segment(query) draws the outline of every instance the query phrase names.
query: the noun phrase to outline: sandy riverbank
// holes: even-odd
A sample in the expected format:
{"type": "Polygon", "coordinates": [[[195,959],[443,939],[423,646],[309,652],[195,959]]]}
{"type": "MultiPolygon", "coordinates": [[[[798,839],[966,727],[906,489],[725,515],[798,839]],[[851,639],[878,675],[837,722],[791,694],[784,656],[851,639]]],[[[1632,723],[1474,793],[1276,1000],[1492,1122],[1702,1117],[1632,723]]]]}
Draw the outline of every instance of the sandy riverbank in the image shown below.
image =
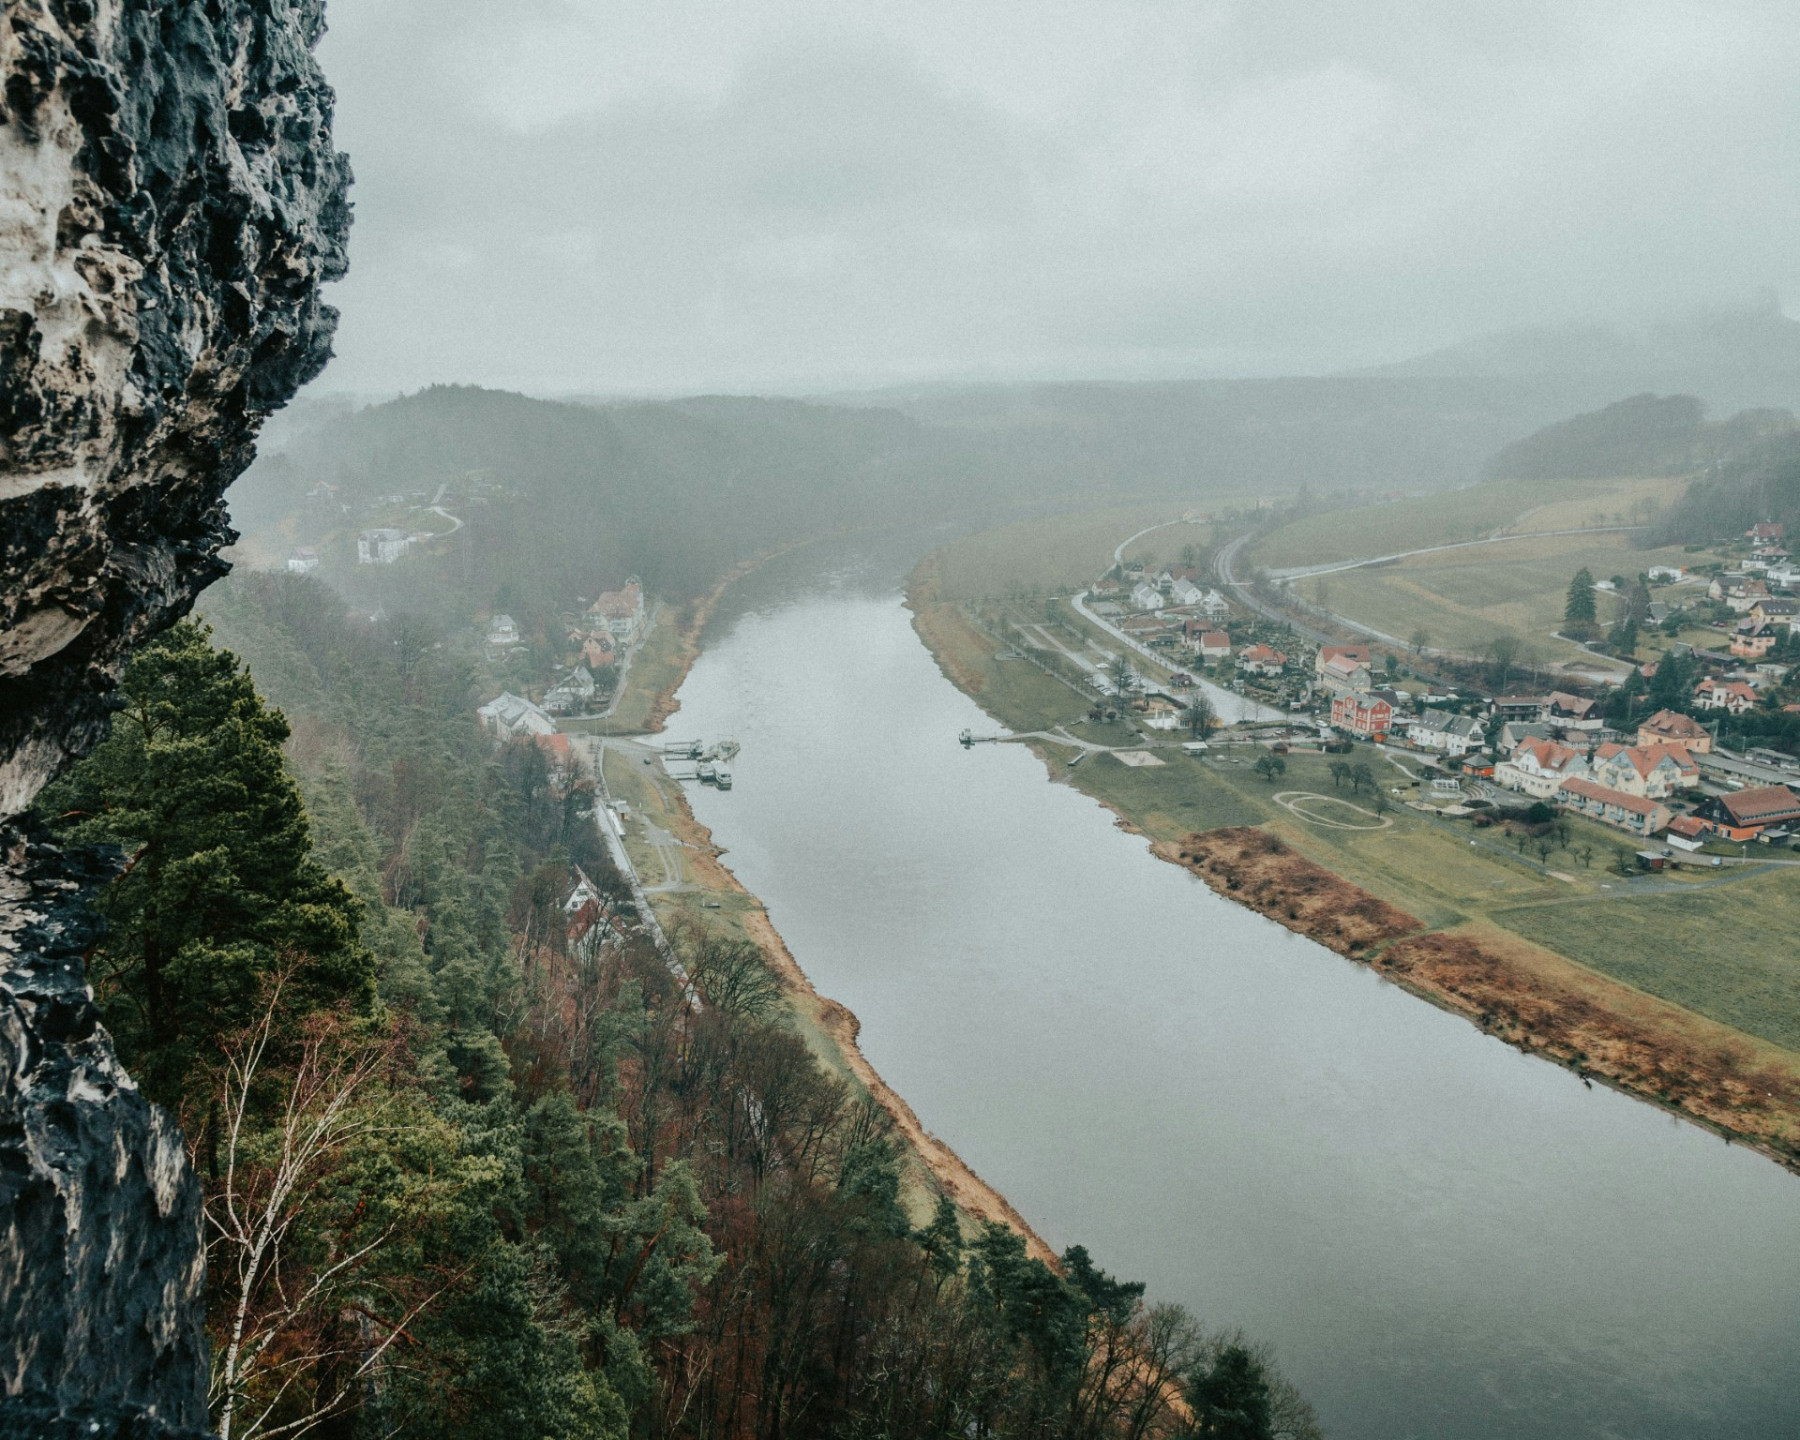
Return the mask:
{"type": "MultiPolygon", "coordinates": [[[[791,1004],[830,1041],[844,1067],[891,1119],[896,1130],[934,1184],[964,1215],[976,1221],[1002,1223],[1024,1237],[1031,1255],[1055,1266],[1057,1255],[1004,1196],[979,1176],[948,1144],[925,1128],[910,1105],[883,1078],[859,1048],[860,1021],[846,1006],[819,994],[791,952],[766,911],[723,862],[709,830],[694,815],[680,786],[674,785],[669,830],[685,847],[684,857],[694,879],[702,888],[744,897],[755,904],[739,918],[785,986],[791,1004]]],[[[680,707],[676,694],[700,652],[705,625],[728,588],[774,557],[773,553],[737,567],[682,617],[679,673],[652,699],[649,731],[658,732],[680,707]]]]}

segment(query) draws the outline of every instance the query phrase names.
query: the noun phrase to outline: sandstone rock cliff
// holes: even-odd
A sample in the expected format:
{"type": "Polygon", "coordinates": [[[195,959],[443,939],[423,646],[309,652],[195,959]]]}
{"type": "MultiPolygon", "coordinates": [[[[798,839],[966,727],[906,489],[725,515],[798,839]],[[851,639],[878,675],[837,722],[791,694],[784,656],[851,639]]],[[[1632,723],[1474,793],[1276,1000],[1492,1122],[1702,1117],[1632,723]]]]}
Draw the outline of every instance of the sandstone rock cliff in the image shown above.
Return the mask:
{"type": "Polygon", "coordinates": [[[195,1434],[205,1426],[206,1351],[200,1320],[200,1197],[171,1122],[144,1102],[118,1063],[84,988],[79,957],[88,939],[82,894],[102,877],[91,861],[61,855],[12,821],[58,770],[103,733],[108,697],[132,645],[184,615],[198,591],[223,571],[224,490],[249,463],[259,423],[325,364],[336,316],[318,290],[344,270],[349,167],[330,142],[331,96],[310,53],[323,27],[323,0],[3,0],[0,40],[0,1433],[195,1434]]]}

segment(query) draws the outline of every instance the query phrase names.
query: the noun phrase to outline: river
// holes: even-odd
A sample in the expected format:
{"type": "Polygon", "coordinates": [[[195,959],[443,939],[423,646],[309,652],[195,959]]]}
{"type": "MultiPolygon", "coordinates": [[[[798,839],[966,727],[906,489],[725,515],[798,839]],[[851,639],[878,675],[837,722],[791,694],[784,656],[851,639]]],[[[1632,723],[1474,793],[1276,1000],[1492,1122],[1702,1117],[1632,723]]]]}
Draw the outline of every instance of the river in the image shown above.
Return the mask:
{"type": "Polygon", "coordinates": [[[692,790],[693,805],[818,987],[860,1016],[864,1052],[923,1119],[1058,1247],[1083,1242],[1101,1264],[1204,1318],[1269,1340],[1336,1440],[1588,1437],[1768,1440],[1800,1433],[1800,1182],[1761,1157],[1512,1049],[1216,894],[1150,853],[1087,796],[1055,783],[1022,745],[957,746],[958,731],[993,724],[938,671],[912,630],[897,589],[916,543],[804,552],[740,585],[680,694],[679,732],[740,739],[733,791],[692,790]]]}

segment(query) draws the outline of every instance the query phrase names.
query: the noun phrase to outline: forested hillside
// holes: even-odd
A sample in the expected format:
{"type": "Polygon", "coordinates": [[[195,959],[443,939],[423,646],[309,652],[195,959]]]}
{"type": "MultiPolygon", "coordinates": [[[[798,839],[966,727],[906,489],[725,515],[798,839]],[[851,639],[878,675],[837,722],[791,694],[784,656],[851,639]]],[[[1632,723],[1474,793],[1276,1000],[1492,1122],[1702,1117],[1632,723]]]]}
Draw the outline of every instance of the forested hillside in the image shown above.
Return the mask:
{"type": "Polygon", "coordinates": [[[1746,410],[1719,422],[1707,422],[1705,405],[1694,396],[1643,394],[1554,424],[1502,449],[1486,467],[1493,478],[1526,479],[1649,477],[1686,475],[1742,458],[1770,439],[1791,433],[1797,426],[1792,414],[1784,410],[1746,410]]]}
{"type": "Polygon", "coordinates": [[[327,570],[349,585],[372,578],[356,574],[351,547],[355,531],[384,518],[368,514],[384,495],[440,497],[467,523],[450,566],[405,565],[380,578],[405,592],[410,607],[442,614],[467,594],[488,599],[501,584],[513,586],[519,608],[555,611],[578,594],[595,594],[596,577],[640,574],[653,594],[682,598],[707,588],[735,562],[780,542],[861,524],[916,517],[921,506],[954,504],[954,490],[929,475],[919,428],[890,412],[806,405],[795,402],[722,400],[605,408],[540,401],[509,393],[458,387],[435,388],[319,425],[282,453],[259,463],[231,494],[235,518],[248,529],[297,513],[301,540],[331,531],[335,543],[324,554],[327,570]],[[306,498],[322,484],[336,487],[330,500],[306,498]],[[895,476],[928,476],[904,487],[895,476]]]}
{"type": "Polygon", "coordinates": [[[321,417],[255,466],[231,493],[234,521],[276,559],[295,543],[318,547],[326,576],[360,602],[441,614],[490,606],[504,585],[508,613],[552,613],[633,572],[665,600],[697,595],[737,562],[786,542],[863,526],[959,521],[974,525],[1126,497],[1181,495],[1208,504],[1245,504],[1290,491],[1433,489],[1474,480],[1493,449],[1564,413],[1552,395],[1492,382],[1277,380],[984,388],[883,396],[852,405],[727,398],[607,405],[555,403],[475,388],[435,387],[399,401],[321,417]],[[375,573],[354,563],[354,534],[381,524],[445,535],[405,563],[375,573]]]}
{"type": "Polygon", "coordinates": [[[1791,431],[1767,438],[1733,460],[1718,465],[1688,488],[1679,503],[1670,508],[1644,538],[1645,545],[1700,544],[1720,537],[1739,537],[1760,521],[1782,522],[1789,537],[1800,533],[1800,433],[1791,431]]]}
{"type": "Polygon", "coordinates": [[[237,577],[207,597],[213,630],[183,624],[134,660],[111,739],[43,796],[42,814],[72,842],[118,845],[126,863],[100,902],[109,926],[90,972],[125,1061],[181,1119],[206,1189],[214,1421],[226,1435],[541,1437],[1059,1436],[1133,1440],[1190,1433],[1299,1437],[1315,1434],[1308,1411],[1258,1349],[1108,1276],[1075,1247],[1053,1272],[1002,1226],[972,1227],[946,1202],[909,1216],[886,1112],[824,1070],[786,1021],[781,988],[754,947],[693,933],[678,939],[692,993],[640,931],[595,839],[589,786],[525,742],[492,750],[473,722],[471,669],[406,616],[366,622],[315,580],[284,575],[237,577]],[[599,903],[570,909],[572,865],[594,880],[599,903]],[[248,659],[274,710],[223,641],[248,659]]]}

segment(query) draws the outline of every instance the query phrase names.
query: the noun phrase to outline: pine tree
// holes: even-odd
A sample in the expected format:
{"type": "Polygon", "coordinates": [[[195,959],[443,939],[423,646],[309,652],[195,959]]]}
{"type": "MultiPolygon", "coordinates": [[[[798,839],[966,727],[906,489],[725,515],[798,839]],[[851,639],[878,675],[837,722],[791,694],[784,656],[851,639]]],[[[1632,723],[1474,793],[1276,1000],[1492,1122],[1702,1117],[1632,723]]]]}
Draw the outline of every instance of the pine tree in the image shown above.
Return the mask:
{"type": "Polygon", "coordinates": [[[265,705],[234,654],[214,648],[204,627],[185,622],[139,653],[125,673],[122,708],[106,741],[42,797],[39,810],[73,843],[115,843],[125,851],[126,867],[97,902],[108,928],[89,964],[108,1025],[151,1098],[178,1107],[196,1067],[215,1057],[221,1037],[248,1025],[268,979],[279,967],[300,966],[288,989],[294,1017],[342,1001],[362,1010],[374,999],[374,961],[357,936],[362,905],[312,858],[309,822],[280,750],[290,731],[283,716],[265,705]]]}
{"type": "Polygon", "coordinates": [[[1264,1368],[1249,1350],[1236,1344],[1225,1346],[1214,1364],[1193,1379],[1189,1397],[1195,1423],[1194,1434],[1211,1440],[1272,1440],[1273,1432],[1270,1391],[1264,1368]]]}
{"type": "Polygon", "coordinates": [[[1565,623],[1577,628],[1578,633],[1585,635],[1596,622],[1597,616],[1593,576],[1587,568],[1583,567],[1574,576],[1568,589],[1564,615],[1565,623]]]}

